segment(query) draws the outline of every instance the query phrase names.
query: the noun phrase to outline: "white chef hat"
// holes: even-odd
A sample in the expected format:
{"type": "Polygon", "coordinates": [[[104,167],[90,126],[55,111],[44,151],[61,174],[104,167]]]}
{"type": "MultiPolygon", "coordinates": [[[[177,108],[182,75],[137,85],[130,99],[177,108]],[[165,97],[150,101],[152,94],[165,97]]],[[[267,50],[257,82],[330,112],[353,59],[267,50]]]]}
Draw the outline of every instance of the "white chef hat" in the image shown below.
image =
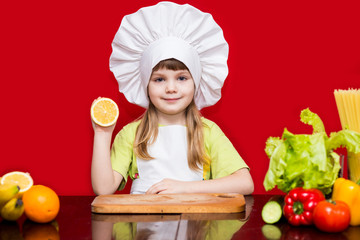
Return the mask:
{"type": "Polygon", "coordinates": [[[221,98],[221,89],[228,73],[227,61],[229,49],[228,45],[224,38],[222,30],[209,13],[202,12],[189,4],[180,5],[170,2],[161,2],[156,5],[142,8],[136,12],[124,17],[112,43],[113,52],[110,57],[110,69],[119,83],[119,91],[123,93],[129,102],[148,108],[149,100],[147,93],[147,87],[153,68],[162,60],[174,58],[185,64],[191,73],[195,83],[195,94],[194,98],[196,106],[200,109],[214,104],[221,98]]]}

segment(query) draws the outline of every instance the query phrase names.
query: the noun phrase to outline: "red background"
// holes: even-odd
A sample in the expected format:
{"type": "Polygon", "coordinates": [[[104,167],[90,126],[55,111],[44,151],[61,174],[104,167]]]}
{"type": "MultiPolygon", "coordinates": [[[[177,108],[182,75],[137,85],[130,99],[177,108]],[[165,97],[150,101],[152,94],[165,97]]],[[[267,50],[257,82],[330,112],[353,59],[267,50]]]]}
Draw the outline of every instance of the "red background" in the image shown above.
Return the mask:
{"type": "MultiPolygon", "coordinates": [[[[15,170],[30,172],[36,184],[44,184],[54,189],[59,195],[92,195],[90,175],[93,135],[89,112],[92,101],[99,96],[106,96],[115,100],[120,108],[120,117],[115,132],[119,131],[123,125],[137,118],[144,110],[128,103],[117,89],[117,83],[108,67],[112,40],[124,15],[132,13],[141,7],[157,3],[157,1],[115,1],[64,0],[60,1],[2,1],[0,8],[1,102],[1,140],[0,175],[15,170]]],[[[290,1],[286,0],[272,1],[235,1],[211,1],[174,1],[182,4],[187,2],[205,12],[210,12],[221,27],[230,46],[229,65],[229,74],[223,89],[223,97],[217,104],[202,111],[204,116],[218,123],[250,167],[255,183],[255,193],[266,193],[262,184],[269,162],[264,150],[266,139],[270,136],[281,136],[284,127],[295,133],[310,133],[312,129],[299,121],[300,110],[308,107],[322,117],[328,134],[341,128],[333,93],[334,89],[345,89],[360,86],[360,21],[358,1],[290,1]]]]}

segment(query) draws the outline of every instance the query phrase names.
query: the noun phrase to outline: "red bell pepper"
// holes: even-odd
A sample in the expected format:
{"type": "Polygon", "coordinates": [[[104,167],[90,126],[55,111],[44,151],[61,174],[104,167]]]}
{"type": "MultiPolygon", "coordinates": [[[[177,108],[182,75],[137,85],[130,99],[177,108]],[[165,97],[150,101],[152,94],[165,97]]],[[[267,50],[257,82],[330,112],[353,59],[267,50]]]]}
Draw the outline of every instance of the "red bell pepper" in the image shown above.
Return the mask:
{"type": "Polygon", "coordinates": [[[292,189],[285,197],[284,202],[284,209],[283,207],[285,217],[291,225],[295,226],[304,225],[309,225],[313,224],[313,211],[317,204],[321,201],[325,200],[325,196],[320,190],[316,189],[304,189],[301,187],[292,189]]]}

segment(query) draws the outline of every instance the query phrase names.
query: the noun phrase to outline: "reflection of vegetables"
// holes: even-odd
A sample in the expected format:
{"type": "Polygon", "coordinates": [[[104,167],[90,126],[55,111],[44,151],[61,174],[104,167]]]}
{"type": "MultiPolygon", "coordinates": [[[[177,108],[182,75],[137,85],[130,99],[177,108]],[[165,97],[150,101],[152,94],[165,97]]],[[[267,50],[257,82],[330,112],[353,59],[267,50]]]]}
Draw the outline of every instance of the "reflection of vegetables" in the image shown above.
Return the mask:
{"type": "Polygon", "coordinates": [[[340,169],[339,155],[332,151],[339,147],[345,147],[352,152],[360,152],[360,134],[350,130],[342,130],[332,134],[328,137],[325,131],[324,126],[319,116],[308,109],[301,111],[301,122],[313,126],[313,134],[292,134],[285,127],[282,137],[270,137],[267,139],[265,151],[270,159],[269,168],[264,180],[264,186],[267,191],[273,189],[276,185],[281,191],[288,192],[295,187],[302,187],[307,189],[314,188],[320,189],[325,193],[330,193],[332,187],[340,169]]]}
{"type": "Polygon", "coordinates": [[[290,224],[295,226],[304,225],[311,225],[313,222],[313,212],[318,202],[325,200],[325,198],[323,194],[320,190],[316,189],[304,189],[300,187],[293,189],[285,196],[284,203],[285,203],[284,208],[284,215],[290,224]]]}
{"type": "Polygon", "coordinates": [[[284,199],[284,197],[279,195],[274,195],[276,196],[271,197],[268,201],[264,206],[262,210],[262,218],[265,223],[272,224],[277,222],[281,219],[282,215],[282,211],[284,199]]]}
{"type": "Polygon", "coordinates": [[[263,235],[266,239],[273,240],[277,240],[281,238],[281,232],[280,228],[274,225],[268,224],[264,224],[266,225],[263,225],[261,230],[262,230],[263,235]]]}
{"type": "Polygon", "coordinates": [[[320,231],[314,227],[312,226],[294,227],[288,224],[284,224],[280,226],[281,232],[282,233],[281,240],[308,240],[312,239],[327,240],[350,240],[357,239],[359,235],[355,235],[359,232],[353,231],[351,232],[351,236],[355,238],[347,238],[347,237],[343,235],[345,234],[350,237],[350,234],[347,234],[350,229],[349,227],[346,231],[345,231],[341,233],[335,233],[331,234],[320,231]]]}
{"type": "Polygon", "coordinates": [[[316,227],[321,230],[325,232],[340,232],[344,230],[349,226],[350,220],[350,210],[348,206],[345,202],[339,201],[327,201],[325,200],[318,203],[314,210],[313,215],[313,220],[316,227]]]}
{"type": "Polygon", "coordinates": [[[355,226],[360,225],[360,186],[350,180],[349,180],[342,178],[338,178],[335,182],[332,195],[332,200],[337,201],[341,201],[345,202],[349,206],[351,214],[351,218],[350,225],[355,226]]]}
{"type": "Polygon", "coordinates": [[[347,237],[345,238],[348,240],[358,239],[360,235],[360,227],[357,227],[351,226],[342,233],[347,237]]]}

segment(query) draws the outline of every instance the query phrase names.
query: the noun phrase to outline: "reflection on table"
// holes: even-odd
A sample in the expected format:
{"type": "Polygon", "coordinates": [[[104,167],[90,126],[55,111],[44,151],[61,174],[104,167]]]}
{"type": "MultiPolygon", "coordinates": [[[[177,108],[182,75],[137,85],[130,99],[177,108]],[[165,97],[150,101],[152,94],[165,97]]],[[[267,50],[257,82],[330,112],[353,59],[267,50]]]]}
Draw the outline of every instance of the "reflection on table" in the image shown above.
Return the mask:
{"type": "Polygon", "coordinates": [[[261,212],[263,205],[273,196],[269,195],[254,195],[245,198],[246,202],[246,211],[238,214],[180,214],[158,215],[117,215],[91,214],[91,204],[95,197],[93,196],[60,196],[60,210],[59,214],[54,222],[46,224],[37,224],[30,221],[24,216],[16,222],[7,222],[0,218],[0,239],[27,239],[28,236],[42,236],[46,239],[74,239],[78,240],[87,239],[162,239],[247,239],[254,239],[258,240],[265,239],[324,239],[328,240],[335,239],[360,240],[360,226],[356,227],[350,227],[343,232],[332,234],[322,232],[318,230],[313,226],[301,227],[292,227],[284,219],[278,223],[273,225],[268,225],[264,223],[261,217],[261,212]],[[265,230],[270,226],[270,231],[265,230]]]}
{"type": "Polygon", "coordinates": [[[214,214],[168,214],[164,215],[156,214],[146,215],[136,214],[92,214],[92,236],[94,240],[99,239],[130,239],[155,239],[159,240],[164,239],[200,239],[225,239],[232,239],[233,235],[240,230],[242,226],[246,223],[252,210],[253,200],[253,196],[245,196],[246,208],[245,212],[238,213],[214,214]]]}

